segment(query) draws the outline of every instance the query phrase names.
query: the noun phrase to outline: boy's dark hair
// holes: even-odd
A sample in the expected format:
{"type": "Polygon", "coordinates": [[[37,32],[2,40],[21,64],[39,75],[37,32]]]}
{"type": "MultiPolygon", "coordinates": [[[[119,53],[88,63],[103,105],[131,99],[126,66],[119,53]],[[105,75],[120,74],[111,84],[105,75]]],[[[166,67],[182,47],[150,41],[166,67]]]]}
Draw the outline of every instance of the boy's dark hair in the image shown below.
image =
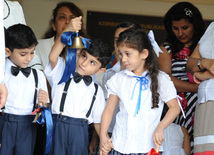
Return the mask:
{"type": "Polygon", "coordinates": [[[167,33],[166,40],[168,42],[172,45],[172,55],[174,58],[174,55],[182,49],[183,49],[184,45],[184,44],[179,41],[176,37],[172,30],[172,21],[178,21],[182,19],[185,19],[192,23],[194,28],[194,34],[192,38],[192,44],[190,47],[190,51],[193,52],[199,40],[204,33],[205,31],[205,24],[202,18],[202,16],[198,8],[196,7],[192,4],[188,2],[178,2],[170,8],[164,17],[164,23],[165,29],[167,33]]]}
{"type": "Polygon", "coordinates": [[[97,57],[101,64],[101,68],[107,67],[106,66],[109,62],[111,58],[112,52],[112,50],[109,45],[103,42],[103,41],[99,39],[96,39],[92,40],[91,44],[89,48],[90,49],[82,49],[85,50],[91,55],[95,57],[97,57]]]}
{"type": "Polygon", "coordinates": [[[5,40],[6,48],[9,48],[12,53],[14,49],[23,49],[32,47],[34,45],[36,46],[38,42],[37,41],[36,37],[34,33],[30,27],[22,24],[16,24],[12,26],[10,26],[7,30],[6,28],[5,35],[5,40]]]}
{"type": "Polygon", "coordinates": [[[117,41],[117,46],[119,46],[121,44],[125,44],[127,47],[135,49],[140,52],[141,52],[145,49],[147,49],[149,52],[145,62],[145,68],[147,68],[149,75],[151,79],[151,87],[150,87],[152,94],[152,108],[157,108],[158,106],[159,100],[158,85],[158,78],[157,78],[159,71],[159,65],[156,53],[154,51],[150,41],[146,32],[142,29],[134,29],[130,28],[130,29],[124,31],[120,33],[119,37],[117,41]]]}

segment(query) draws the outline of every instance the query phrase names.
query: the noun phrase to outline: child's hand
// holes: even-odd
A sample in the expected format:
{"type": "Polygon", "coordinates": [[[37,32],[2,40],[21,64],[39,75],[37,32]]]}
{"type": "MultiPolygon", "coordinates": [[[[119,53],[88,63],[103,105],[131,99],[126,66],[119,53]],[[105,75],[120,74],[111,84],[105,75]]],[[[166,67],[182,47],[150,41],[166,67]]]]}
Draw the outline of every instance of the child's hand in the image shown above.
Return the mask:
{"type": "Polygon", "coordinates": [[[8,92],[5,84],[0,84],[0,108],[1,110],[2,106],[3,108],[6,103],[7,98],[8,94],[8,92]]]}
{"type": "Polygon", "coordinates": [[[162,143],[164,140],[164,129],[163,129],[159,127],[157,127],[153,134],[153,141],[154,143],[156,148],[160,148],[159,147],[162,143]]]}
{"type": "Polygon", "coordinates": [[[108,138],[109,139],[106,139],[104,143],[101,141],[100,142],[100,155],[108,155],[108,154],[111,150],[113,148],[112,139],[108,138]]]}
{"type": "Polygon", "coordinates": [[[91,141],[89,145],[89,155],[94,155],[96,147],[98,136],[95,130],[92,135],[92,137],[91,141]]]}
{"type": "Polygon", "coordinates": [[[76,17],[71,20],[69,24],[68,24],[64,30],[64,32],[69,31],[75,32],[81,30],[82,22],[82,16],[78,17],[76,17]]]}
{"type": "Polygon", "coordinates": [[[102,148],[102,155],[108,155],[108,154],[111,150],[113,148],[112,139],[108,139],[106,143],[103,143],[102,148]]]}
{"type": "Polygon", "coordinates": [[[42,103],[43,106],[45,106],[45,105],[48,101],[48,99],[49,97],[47,92],[41,89],[39,89],[38,96],[37,95],[38,99],[38,103],[42,103]]]}

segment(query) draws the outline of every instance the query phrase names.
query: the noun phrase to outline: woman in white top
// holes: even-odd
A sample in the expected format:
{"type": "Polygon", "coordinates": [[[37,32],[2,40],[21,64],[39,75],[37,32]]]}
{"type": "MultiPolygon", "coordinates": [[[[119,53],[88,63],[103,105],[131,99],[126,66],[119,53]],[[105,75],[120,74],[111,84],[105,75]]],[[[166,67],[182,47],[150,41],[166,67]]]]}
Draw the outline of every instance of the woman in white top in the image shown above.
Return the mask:
{"type": "Polygon", "coordinates": [[[214,22],[212,22],[207,29],[205,33],[200,40],[193,53],[188,61],[187,65],[187,69],[191,72],[194,73],[194,80],[199,84],[200,84],[198,88],[198,103],[196,106],[195,116],[194,121],[194,154],[197,155],[203,154],[204,155],[210,154],[214,154],[214,129],[213,131],[214,126],[212,122],[213,122],[214,116],[213,110],[214,106],[214,22]]]}

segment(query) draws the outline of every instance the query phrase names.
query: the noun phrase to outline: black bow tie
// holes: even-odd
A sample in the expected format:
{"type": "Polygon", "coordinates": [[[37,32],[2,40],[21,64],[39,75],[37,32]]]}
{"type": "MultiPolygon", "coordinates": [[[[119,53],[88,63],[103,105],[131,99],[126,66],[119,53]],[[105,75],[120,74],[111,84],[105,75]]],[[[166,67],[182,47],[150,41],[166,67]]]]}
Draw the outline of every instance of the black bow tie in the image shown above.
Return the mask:
{"type": "Polygon", "coordinates": [[[14,67],[16,66],[11,66],[11,73],[15,76],[17,76],[20,70],[27,78],[30,74],[31,70],[31,68],[30,67],[24,68],[14,67]]]}
{"type": "Polygon", "coordinates": [[[73,78],[76,83],[79,83],[83,78],[83,80],[88,87],[90,85],[92,81],[92,77],[90,76],[83,76],[76,72],[75,71],[73,78]]]}

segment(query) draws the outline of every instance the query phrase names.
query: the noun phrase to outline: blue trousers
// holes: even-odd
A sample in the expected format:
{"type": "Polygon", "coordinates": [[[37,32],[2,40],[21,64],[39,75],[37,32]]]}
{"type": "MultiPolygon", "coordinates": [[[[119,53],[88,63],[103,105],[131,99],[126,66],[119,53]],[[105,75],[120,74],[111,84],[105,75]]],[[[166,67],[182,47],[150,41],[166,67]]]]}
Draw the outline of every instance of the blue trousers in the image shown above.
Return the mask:
{"type": "Polygon", "coordinates": [[[88,136],[88,122],[83,119],[68,117],[67,116],[53,115],[54,131],[54,138],[52,148],[49,154],[52,155],[88,155],[88,147],[89,143],[88,136]]]}
{"type": "Polygon", "coordinates": [[[32,123],[34,116],[28,115],[19,115],[5,114],[4,117],[4,123],[2,131],[2,139],[0,155],[33,155],[34,148],[36,135],[36,124],[34,124],[32,123]]]}

